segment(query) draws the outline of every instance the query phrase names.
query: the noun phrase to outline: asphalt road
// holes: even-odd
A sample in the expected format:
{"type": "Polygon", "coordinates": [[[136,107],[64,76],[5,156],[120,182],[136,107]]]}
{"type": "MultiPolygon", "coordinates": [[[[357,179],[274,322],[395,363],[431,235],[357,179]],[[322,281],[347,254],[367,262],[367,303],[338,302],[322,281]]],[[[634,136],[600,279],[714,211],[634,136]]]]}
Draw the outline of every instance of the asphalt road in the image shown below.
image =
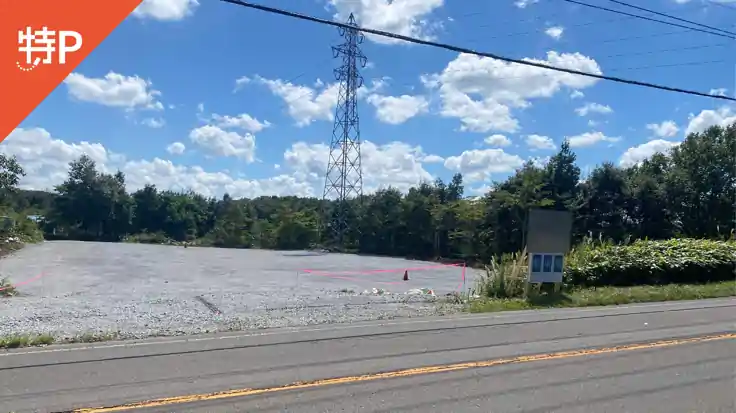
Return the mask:
{"type": "Polygon", "coordinates": [[[377,322],[180,338],[14,350],[0,353],[0,412],[123,411],[166,412],[509,412],[624,413],[736,412],[736,299],[627,306],[612,308],[551,310],[377,322]],[[140,401],[142,407],[119,406],[140,401]]]}

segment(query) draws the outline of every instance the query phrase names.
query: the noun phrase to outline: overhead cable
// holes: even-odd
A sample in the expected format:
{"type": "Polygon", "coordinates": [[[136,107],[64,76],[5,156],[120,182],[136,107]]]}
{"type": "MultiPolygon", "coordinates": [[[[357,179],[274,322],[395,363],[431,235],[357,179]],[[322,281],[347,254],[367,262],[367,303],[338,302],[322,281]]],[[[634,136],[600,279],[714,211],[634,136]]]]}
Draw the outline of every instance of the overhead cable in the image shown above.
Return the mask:
{"type": "Polygon", "coordinates": [[[670,15],[665,13],[659,12],[632,4],[618,0],[608,0],[608,1],[627,7],[633,8],[638,10],[668,18],[674,20],[698,26],[712,30],[719,31],[736,37],[736,33],[715,27],[696,22],[689,20],[670,15]]]}
{"type": "Polygon", "coordinates": [[[736,39],[736,35],[727,34],[704,29],[700,29],[696,27],[687,26],[676,23],[666,21],[629,13],[622,11],[608,8],[576,0],[560,0],[562,1],[582,6],[600,10],[614,13],[628,16],[640,19],[686,29],[693,31],[714,35],[731,39],[736,39]]]}
{"type": "Polygon", "coordinates": [[[490,53],[480,52],[462,47],[420,39],[379,30],[352,26],[347,24],[272,7],[255,4],[240,0],[220,0],[220,1],[262,11],[340,28],[344,30],[358,30],[362,32],[412,43],[435,47],[459,53],[471,54],[516,64],[534,67],[603,80],[679,93],[736,102],[736,98],[717,95],[674,87],[633,80],[553,66],[543,63],[506,57],[490,53]]]}

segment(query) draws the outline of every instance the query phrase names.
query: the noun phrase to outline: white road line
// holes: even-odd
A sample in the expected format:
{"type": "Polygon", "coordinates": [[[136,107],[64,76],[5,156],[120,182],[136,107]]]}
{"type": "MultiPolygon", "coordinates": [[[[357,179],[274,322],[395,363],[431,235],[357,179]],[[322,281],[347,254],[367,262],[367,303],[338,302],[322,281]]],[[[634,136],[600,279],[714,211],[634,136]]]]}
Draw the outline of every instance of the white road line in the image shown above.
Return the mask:
{"type": "MultiPolygon", "coordinates": [[[[637,304],[612,307],[582,308],[570,308],[539,312],[535,310],[519,312],[512,311],[493,315],[480,315],[449,317],[444,319],[414,320],[373,324],[347,325],[334,325],[329,327],[313,328],[293,327],[276,331],[271,331],[248,333],[215,337],[197,337],[178,339],[164,339],[152,341],[130,342],[121,342],[114,344],[103,344],[79,347],[43,349],[15,352],[0,353],[0,357],[19,356],[35,354],[56,353],[90,350],[98,350],[131,347],[130,348],[146,346],[179,344],[211,341],[239,339],[253,337],[276,336],[297,333],[304,333],[326,331],[340,331],[373,327],[383,327],[435,323],[442,323],[471,320],[502,319],[537,313],[544,315],[552,315],[571,312],[580,313],[600,312],[638,308],[655,308],[683,306],[683,302],[670,302],[666,303],[637,304]]],[[[720,306],[702,307],[702,309],[715,308],[720,306]]],[[[553,319],[539,321],[556,321],[553,319]]],[[[632,313],[623,313],[627,315],[632,313]]]]}

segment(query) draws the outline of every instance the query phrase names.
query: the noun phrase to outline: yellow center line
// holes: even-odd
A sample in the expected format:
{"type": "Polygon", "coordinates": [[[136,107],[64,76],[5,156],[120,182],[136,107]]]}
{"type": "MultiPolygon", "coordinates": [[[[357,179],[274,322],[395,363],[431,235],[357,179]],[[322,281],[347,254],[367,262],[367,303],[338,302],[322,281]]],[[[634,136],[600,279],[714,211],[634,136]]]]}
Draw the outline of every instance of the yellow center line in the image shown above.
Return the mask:
{"type": "Polygon", "coordinates": [[[277,387],[263,388],[250,388],[203,394],[188,395],[137,402],[115,406],[94,408],[84,408],[72,410],[73,413],[96,413],[124,411],[142,408],[150,408],[204,401],[208,401],[272,393],[293,390],[305,389],[352,383],[439,373],[495,366],[539,361],[552,360],[629,351],[668,347],[679,345],[729,339],[736,339],[736,333],[721,334],[679,339],[666,340],[644,343],[549,353],[452,364],[425,367],[411,368],[387,372],[308,381],[297,382],[277,387]]]}

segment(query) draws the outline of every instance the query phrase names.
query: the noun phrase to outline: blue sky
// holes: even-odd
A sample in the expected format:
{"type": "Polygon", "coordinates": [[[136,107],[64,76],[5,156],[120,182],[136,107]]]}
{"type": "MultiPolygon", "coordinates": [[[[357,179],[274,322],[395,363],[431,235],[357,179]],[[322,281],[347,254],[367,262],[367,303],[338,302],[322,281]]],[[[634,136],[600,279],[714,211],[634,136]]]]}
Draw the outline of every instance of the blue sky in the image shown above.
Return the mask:
{"type": "MultiPolygon", "coordinates": [[[[329,47],[341,41],[335,28],[291,19],[212,0],[148,0],[126,20],[0,145],[0,151],[17,155],[29,173],[22,185],[28,188],[47,189],[65,179],[67,162],[87,152],[105,171],[124,170],[132,190],[150,182],[164,189],[191,189],[216,197],[228,192],[237,197],[288,194],[321,196],[336,95],[332,70],[337,64],[329,47]]],[[[724,101],[677,94],[556,73],[420,46],[389,42],[368,37],[361,47],[371,63],[362,71],[365,81],[359,104],[366,192],[391,185],[403,190],[423,180],[448,179],[455,172],[465,173],[467,195],[479,195],[495,180],[503,179],[528,158],[544,161],[565,137],[570,138],[584,170],[607,160],[628,165],[677,144],[688,131],[698,131],[710,125],[736,121],[736,109],[724,101]]],[[[555,0],[495,0],[491,2],[448,0],[261,0],[264,4],[340,21],[353,11],[361,25],[512,57],[533,59],[560,66],[732,96],[736,79],[736,40],[616,15],[555,0]]],[[[638,0],[639,5],[736,32],[736,1],[638,0]]],[[[604,0],[589,0],[594,4],[641,14],[604,0]]]]}

